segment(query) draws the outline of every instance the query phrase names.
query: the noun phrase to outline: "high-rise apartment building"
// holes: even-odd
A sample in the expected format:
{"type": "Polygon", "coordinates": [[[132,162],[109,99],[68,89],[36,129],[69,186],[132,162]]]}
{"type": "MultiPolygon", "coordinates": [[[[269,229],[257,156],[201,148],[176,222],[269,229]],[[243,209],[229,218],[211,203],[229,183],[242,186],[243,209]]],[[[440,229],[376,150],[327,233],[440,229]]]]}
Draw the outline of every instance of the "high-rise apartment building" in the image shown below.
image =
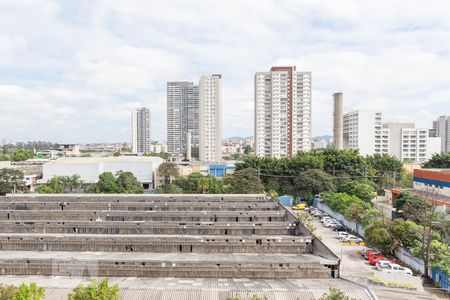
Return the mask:
{"type": "Polygon", "coordinates": [[[435,121],[433,121],[433,129],[432,131],[436,137],[440,137],[441,139],[441,152],[448,153],[450,152],[450,116],[441,116],[435,121]]]}
{"type": "Polygon", "coordinates": [[[222,111],[222,76],[219,74],[201,76],[199,84],[199,148],[200,160],[206,162],[217,162],[221,160],[222,154],[222,111]]]}
{"type": "Polygon", "coordinates": [[[151,111],[147,108],[144,107],[136,109],[132,112],[132,149],[133,153],[151,153],[151,111]]]}
{"type": "Polygon", "coordinates": [[[288,67],[272,67],[269,72],[259,72],[255,74],[255,86],[254,91],[255,103],[255,154],[260,157],[264,156],[275,157],[290,157],[294,155],[299,151],[306,151],[311,149],[311,72],[297,72],[295,66],[288,67]]]}
{"type": "Polygon", "coordinates": [[[380,111],[372,110],[354,110],[344,114],[343,129],[343,143],[344,149],[358,149],[361,155],[367,155],[389,153],[389,130],[382,128],[382,114],[380,111]]]}
{"type": "Polygon", "coordinates": [[[167,136],[168,152],[172,154],[180,154],[185,155],[188,160],[191,154],[195,157],[199,158],[199,87],[191,82],[167,82],[167,136]],[[187,149],[188,145],[188,137],[190,135],[191,149],[187,149]]]}

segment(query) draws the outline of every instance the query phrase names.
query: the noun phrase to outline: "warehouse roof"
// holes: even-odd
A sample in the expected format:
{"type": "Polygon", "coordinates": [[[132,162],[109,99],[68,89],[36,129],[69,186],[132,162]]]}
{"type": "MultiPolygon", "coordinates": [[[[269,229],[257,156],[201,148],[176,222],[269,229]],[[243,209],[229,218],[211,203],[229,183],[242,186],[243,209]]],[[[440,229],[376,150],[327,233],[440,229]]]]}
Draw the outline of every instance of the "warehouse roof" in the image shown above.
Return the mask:
{"type": "MultiPolygon", "coordinates": [[[[110,284],[118,284],[121,300],[135,300],[144,299],[149,300],[172,299],[195,300],[202,299],[207,300],[211,299],[218,300],[225,299],[229,297],[236,297],[240,299],[249,299],[254,295],[268,299],[287,300],[318,299],[327,292],[329,287],[336,287],[351,298],[364,300],[373,299],[366,288],[357,285],[341,279],[285,279],[281,280],[275,279],[258,279],[258,280],[242,278],[237,279],[229,278],[141,278],[132,277],[123,278],[118,277],[109,279],[110,284]]],[[[34,282],[39,286],[45,287],[46,293],[45,300],[55,300],[66,299],[69,292],[79,284],[88,284],[89,278],[51,276],[0,276],[0,283],[19,285],[23,282],[29,283],[34,282]]]]}
{"type": "Polygon", "coordinates": [[[156,162],[161,163],[165,160],[159,157],[137,156],[120,156],[116,157],[64,157],[50,162],[47,164],[91,164],[108,163],[131,162],[156,162]]]}

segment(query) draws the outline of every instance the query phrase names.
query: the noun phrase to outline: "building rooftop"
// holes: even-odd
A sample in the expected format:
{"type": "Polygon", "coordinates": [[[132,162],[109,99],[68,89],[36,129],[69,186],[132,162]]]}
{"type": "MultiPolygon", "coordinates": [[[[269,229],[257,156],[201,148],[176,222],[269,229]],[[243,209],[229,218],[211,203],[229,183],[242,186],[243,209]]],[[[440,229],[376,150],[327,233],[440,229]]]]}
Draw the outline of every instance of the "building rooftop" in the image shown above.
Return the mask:
{"type": "Polygon", "coordinates": [[[138,156],[119,156],[117,157],[65,157],[49,162],[49,164],[61,165],[66,164],[96,164],[103,163],[136,162],[161,162],[165,161],[160,157],[138,156]]]}
{"type": "MultiPolygon", "coordinates": [[[[366,288],[357,285],[341,279],[287,279],[283,280],[271,279],[261,279],[257,280],[245,278],[176,278],[170,277],[156,278],[117,277],[109,279],[110,284],[119,286],[119,292],[122,300],[160,300],[164,299],[183,300],[224,300],[230,297],[236,297],[240,299],[249,299],[254,295],[268,299],[287,300],[305,300],[318,299],[327,292],[329,287],[334,287],[339,289],[352,299],[366,300],[373,299],[366,288]]],[[[45,287],[46,296],[44,300],[55,300],[66,299],[71,290],[80,284],[88,285],[90,278],[80,277],[48,276],[0,276],[0,283],[19,285],[23,282],[29,283],[34,282],[39,286],[45,287]]]]}

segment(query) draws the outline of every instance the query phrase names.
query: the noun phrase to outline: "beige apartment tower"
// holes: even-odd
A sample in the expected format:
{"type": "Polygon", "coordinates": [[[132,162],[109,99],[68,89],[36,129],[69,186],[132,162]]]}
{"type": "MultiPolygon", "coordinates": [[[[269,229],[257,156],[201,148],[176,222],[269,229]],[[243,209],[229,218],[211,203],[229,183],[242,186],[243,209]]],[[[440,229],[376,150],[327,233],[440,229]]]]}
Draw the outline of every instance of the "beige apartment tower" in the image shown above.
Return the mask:
{"type": "Polygon", "coordinates": [[[255,155],[261,157],[291,157],[300,151],[307,151],[311,149],[311,72],[297,72],[295,66],[289,66],[287,67],[272,67],[269,72],[259,72],[255,74],[255,134],[255,155]]]}
{"type": "Polygon", "coordinates": [[[204,162],[217,162],[221,161],[222,151],[222,76],[219,74],[201,76],[199,84],[199,152],[200,160],[204,162]]]}
{"type": "Polygon", "coordinates": [[[343,149],[343,94],[342,92],[338,92],[333,94],[334,106],[333,118],[334,124],[333,128],[334,138],[333,136],[334,146],[338,149],[343,149]]]}

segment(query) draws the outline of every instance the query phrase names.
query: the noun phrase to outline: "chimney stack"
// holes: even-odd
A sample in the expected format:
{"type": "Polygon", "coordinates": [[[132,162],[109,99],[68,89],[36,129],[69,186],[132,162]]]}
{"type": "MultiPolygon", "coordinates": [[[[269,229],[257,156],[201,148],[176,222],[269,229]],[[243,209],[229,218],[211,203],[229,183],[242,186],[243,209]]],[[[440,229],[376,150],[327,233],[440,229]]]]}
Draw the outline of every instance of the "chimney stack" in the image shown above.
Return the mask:
{"type": "Polygon", "coordinates": [[[334,122],[334,126],[333,131],[334,135],[333,140],[334,138],[334,146],[338,149],[343,149],[343,94],[342,92],[338,92],[333,94],[334,104],[334,110],[333,114],[334,122]]]}

